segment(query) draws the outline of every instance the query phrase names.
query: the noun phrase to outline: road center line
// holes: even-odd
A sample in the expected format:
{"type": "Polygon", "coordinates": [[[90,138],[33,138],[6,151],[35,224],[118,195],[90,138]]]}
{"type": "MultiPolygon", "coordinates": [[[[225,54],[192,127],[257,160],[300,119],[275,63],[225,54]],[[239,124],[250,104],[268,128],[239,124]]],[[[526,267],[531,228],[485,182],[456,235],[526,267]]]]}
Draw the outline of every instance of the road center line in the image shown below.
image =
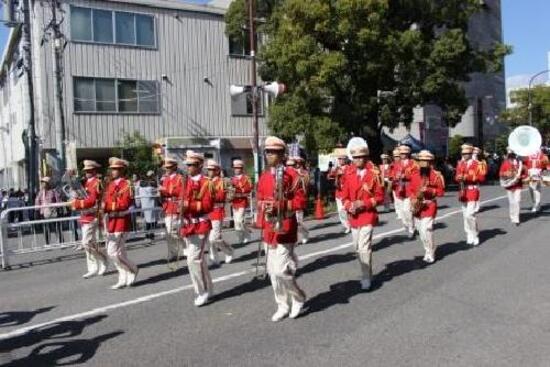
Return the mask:
{"type": "MultiPolygon", "coordinates": [[[[134,299],[97,308],[84,312],[66,316],[49,321],[41,323],[30,325],[26,327],[19,328],[7,333],[0,334],[0,340],[3,340],[23,335],[31,331],[44,327],[63,322],[76,320],[105,313],[109,311],[147,302],[162,297],[179,293],[193,288],[192,284],[184,286],[169,290],[138,297],[134,299]]],[[[299,257],[300,261],[315,257],[342,250],[352,246],[351,242],[300,256],[299,257]]],[[[255,269],[249,269],[214,278],[212,282],[218,283],[253,273],[255,269]]],[[[404,231],[404,227],[373,235],[373,239],[378,239],[404,231]]],[[[457,214],[462,213],[461,209],[451,211],[436,218],[436,220],[440,220],[448,218],[457,214]]],[[[508,197],[504,195],[489,199],[481,202],[481,204],[486,204],[492,202],[501,200],[508,197]]]]}

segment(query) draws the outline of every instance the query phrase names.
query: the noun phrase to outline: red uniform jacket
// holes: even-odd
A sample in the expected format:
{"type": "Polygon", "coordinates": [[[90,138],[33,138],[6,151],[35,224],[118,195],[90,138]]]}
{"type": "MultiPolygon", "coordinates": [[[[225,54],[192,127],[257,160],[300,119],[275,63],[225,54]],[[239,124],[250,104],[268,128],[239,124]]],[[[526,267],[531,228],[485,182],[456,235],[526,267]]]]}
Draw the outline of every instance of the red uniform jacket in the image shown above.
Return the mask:
{"type": "Polygon", "coordinates": [[[130,231],[131,226],[129,210],[133,203],[133,196],[132,183],[128,180],[124,178],[120,178],[110,182],[106,188],[103,200],[104,211],[108,214],[108,233],[125,232],[130,231]]]}
{"type": "Polygon", "coordinates": [[[299,179],[295,169],[285,167],[283,178],[283,192],[284,200],[281,202],[275,202],[276,192],[276,173],[274,168],[267,169],[261,174],[257,188],[257,199],[260,210],[258,212],[258,226],[263,229],[263,241],[272,247],[278,244],[295,244],[297,241],[297,224],[295,212],[299,206],[293,190],[296,186],[296,181],[299,179]],[[265,220],[264,210],[265,204],[272,204],[274,209],[272,215],[275,219],[279,210],[282,210],[283,223],[280,233],[274,232],[274,223],[265,220]]]}
{"type": "Polygon", "coordinates": [[[305,210],[307,207],[308,190],[309,182],[309,174],[307,169],[300,168],[295,170],[298,176],[296,183],[295,196],[296,210],[305,210]]]}
{"type": "Polygon", "coordinates": [[[232,201],[232,206],[237,209],[242,208],[246,208],[249,204],[248,197],[252,190],[253,186],[251,181],[248,176],[243,174],[243,175],[236,176],[232,177],[231,182],[235,190],[235,196],[232,201]]]}
{"type": "Polygon", "coordinates": [[[525,158],[524,163],[525,168],[530,176],[540,176],[543,170],[550,169],[550,163],[548,157],[541,152],[538,153],[525,158]]]}
{"type": "Polygon", "coordinates": [[[94,177],[87,179],[84,187],[87,194],[87,198],[74,200],[72,206],[73,210],[81,210],[80,218],[80,222],[84,224],[90,223],[94,221],[97,217],[98,212],[97,212],[100,199],[101,183],[99,179],[94,176],[94,177]]]}
{"type": "Polygon", "coordinates": [[[182,175],[177,173],[173,173],[173,174],[163,177],[159,189],[160,194],[163,199],[163,209],[166,215],[175,215],[179,214],[179,210],[181,203],[179,200],[183,192],[184,179],[182,175]]]}
{"type": "MultiPolygon", "coordinates": [[[[507,159],[503,161],[500,167],[499,174],[500,178],[504,177],[506,178],[518,170],[521,162],[517,159],[507,159]]],[[[511,186],[505,189],[511,191],[522,189],[523,185],[523,179],[527,178],[525,167],[522,167],[519,178],[516,183],[511,186]]]]}
{"type": "Polygon", "coordinates": [[[357,170],[350,171],[346,174],[342,200],[345,208],[348,212],[348,218],[351,228],[357,228],[369,225],[376,225],[378,222],[378,215],[376,207],[384,202],[384,191],[379,170],[371,164],[363,170],[357,170]],[[361,201],[365,206],[353,215],[350,210],[354,201],[361,201]],[[361,171],[364,174],[361,176],[361,171]]]}
{"type": "Polygon", "coordinates": [[[345,165],[333,168],[328,174],[327,178],[335,180],[335,197],[338,199],[342,199],[343,195],[343,189],[345,181],[346,174],[351,171],[354,171],[354,165],[345,165]]]}
{"type": "Polygon", "coordinates": [[[224,180],[218,176],[211,179],[211,185],[213,204],[213,208],[209,215],[210,220],[223,221],[225,214],[225,202],[226,196],[224,186],[224,180]]]}
{"type": "Polygon", "coordinates": [[[211,223],[208,215],[213,209],[212,187],[209,179],[201,175],[193,177],[188,177],[185,185],[185,189],[182,193],[181,199],[184,206],[183,220],[179,235],[183,237],[194,235],[207,235],[211,228],[211,223]]]}
{"type": "Polygon", "coordinates": [[[394,164],[394,167],[392,172],[393,184],[393,189],[397,197],[404,200],[407,196],[407,188],[410,182],[411,178],[414,173],[418,171],[418,165],[413,159],[402,160],[394,164]]]}
{"type": "Polygon", "coordinates": [[[479,184],[485,181],[485,171],[481,164],[475,160],[471,159],[467,161],[462,160],[458,162],[455,174],[455,181],[460,184],[459,176],[462,176],[464,183],[464,191],[459,193],[459,200],[462,202],[479,201],[480,195],[479,184]]]}
{"type": "Polygon", "coordinates": [[[416,216],[420,218],[430,217],[435,218],[437,214],[437,203],[436,198],[444,196],[445,190],[445,184],[443,176],[439,171],[432,169],[431,168],[429,177],[423,178],[418,170],[412,175],[410,183],[407,188],[407,196],[411,199],[419,195],[422,187],[425,187],[424,195],[424,203],[421,212],[416,216]]]}

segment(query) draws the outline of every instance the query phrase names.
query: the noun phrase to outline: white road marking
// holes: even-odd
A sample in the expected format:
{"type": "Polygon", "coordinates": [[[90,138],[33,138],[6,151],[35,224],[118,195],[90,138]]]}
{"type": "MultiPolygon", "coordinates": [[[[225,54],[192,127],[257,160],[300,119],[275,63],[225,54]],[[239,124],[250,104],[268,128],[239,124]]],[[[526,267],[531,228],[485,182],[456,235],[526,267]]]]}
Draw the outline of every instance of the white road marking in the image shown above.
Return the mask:
{"type": "MultiPolygon", "coordinates": [[[[106,313],[108,311],[139,304],[153,300],[162,297],[182,292],[193,288],[192,283],[181,287],[140,297],[134,299],[97,308],[88,311],[67,316],[55,319],[47,322],[30,325],[26,327],[19,328],[7,333],[0,334],[0,340],[3,340],[23,335],[31,331],[44,327],[63,322],[75,320],[106,313]]],[[[351,242],[331,248],[299,256],[299,260],[303,260],[342,250],[352,246],[351,242]]],[[[218,277],[213,280],[214,284],[253,273],[255,269],[250,269],[218,277]]],[[[404,231],[404,227],[380,233],[373,236],[373,239],[377,239],[398,233],[404,231]]],[[[451,211],[436,218],[436,220],[444,219],[463,212],[461,209],[451,211]]],[[[483,201],[480,204],[485,204],[506,198],[508,196],[501,196],[483,201]]]]}

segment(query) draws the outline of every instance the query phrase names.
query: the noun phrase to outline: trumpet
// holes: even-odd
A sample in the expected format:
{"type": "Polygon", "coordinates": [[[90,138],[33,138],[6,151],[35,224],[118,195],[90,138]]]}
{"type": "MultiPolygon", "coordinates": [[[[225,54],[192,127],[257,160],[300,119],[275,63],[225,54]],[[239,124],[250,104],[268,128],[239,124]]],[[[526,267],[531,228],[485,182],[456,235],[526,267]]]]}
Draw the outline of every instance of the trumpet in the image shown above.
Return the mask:
{"type": "Polygon", "coordinates": [[[275,181],[274,200],[272,201],[264,202],[262,206],[264,217],[265,222],[271,223],[273,228],[274,232],[278,234],[282,233],[283,225],[283,218],[284,210],[283,206],[284,202],[284,191],[283,184],[284,166],[280,165],[276,168],[275,181]],[[277,208],[275,208],[275,203],[277,204],[277,208]]]}

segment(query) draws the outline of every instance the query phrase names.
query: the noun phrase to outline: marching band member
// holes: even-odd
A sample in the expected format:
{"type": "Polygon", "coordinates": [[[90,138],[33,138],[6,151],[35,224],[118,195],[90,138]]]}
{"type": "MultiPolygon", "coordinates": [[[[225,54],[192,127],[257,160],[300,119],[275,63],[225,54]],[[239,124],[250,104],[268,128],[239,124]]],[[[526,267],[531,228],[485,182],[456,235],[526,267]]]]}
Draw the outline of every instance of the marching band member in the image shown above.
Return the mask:
{"type": "Polygon", "coordinates": [[[422,150],[418,155],[420,169],[412,174],[410,184],[407,189],[407,195],[412,204],[415,226],[419,230],[419,235],[425,250],[425,255],[423,260],[428,263],[433,263],[435,260],[435,246],[433,238],[433,226],[437,211],[437,203],[436,198],[444,196],[445,186],[443,175],[433,167],[434,155],[427,150],[422,150]]]}
{"type": "Polygon", "coordinates": [[[411,148],[406,145],[402,145],[399,147],[400,159],[397,165],[397,170],[395,179],[397,182],[397,196],[402,200],[401,217],[403,224],[409,235],[409,238],[414,238],[415,230],[413,218],[410,205],[410,200],[407,196],[407,190],[412,174],[418,170],[418,165],[414,160],[410,158],[411,148]]]}
{"type": "Polygon", "coordinates": [[[304,211],[307,207],[307,203],[309,183],[309,173],[305,166],[305,160],[300,156],[293,157],[295,162],[295,166],[294,166],[299,178],[296,182],[295,199],[297,206],[296,210],[296,214],[298,225],[298,231],[301,237],[301,241],[304,245],[309,241],[309,232],[304,223],[304,211]]]}
{"type": "Polygon", "coordinates": [[[379,168],[383,182],[384,188],[384,209],[389,212],[391,199],[390,195],[390,191],[385,188],[391,187],[391,170],[392,166],[390,156],[387,154],[382,154],[380,157],[382,162],[379,166],[379,168]]]}
{"type": "Polygon", "coordinates": [[[212,227],[209,236],[209,258],[214,265],[219,265],[218,256],[218,249],[225,253],[225,263],[227,264],[231,263],[234,251],[232,247],[222,239],[222,232],[223,222],[225,215],[225,210],[226,192],[223,178],[220,175],[220,165],[215,161],[211,159],[207,161],[207,166],[208,178],[210,179],[211,189],[214,203],[212,211],[208,214],[212,227]]]}
{"type": "Polygon", "coordinates": [[[505,187],[507,193],[509,204],[509,215],[512,223],[519,227],[520,221],[520,211],[521,193],[523,186],[523,180],[526,176],[522,161],[517,158],[515,153],[509,148],[507,150],[507,157],[501,165],[499,172],[500,179],[509,180],[510,184],[505,187]]]}
{"type": "Polygon", "coordinates": [[[86,257],[87,271],[82,277],[86,279],[95,275],[104,275],[107,268],[107,260],[106,256],[97,243],[97,232],[99,228],[99,206],[101,199],[101,182],[97,175],[97,171],[101,166],[97,162],[90,160],[84,160],[83,164],[86,177],[84,188],[86,192],[86,197],[74,199],[69,202],[73,210],[80,211],[80,220],[82,236],[82,246],[85,251],[86,257]]]}
{"type": "Polygon", "coordinates": [[[194,304],[199,307],[207,303],[209,298],[213,293],[213,284],[204,254],[206,242],[211,228],[211,224],[208,214],[213,208],[213,201],[211,193],[211,187],[209,179],[205,177],[201,174],[204,158],[202,154],[192,151],[187,151],[186,155],[187,177],[180,199],[181,201],[180,214],[182,217],[182,223],[180,231],[180,235],[186,240],[187,246],[187,261],[190,277],[192,281],[196,295],[194,304]]]}
{"type": "Polygon", "coordinates": [[[473,149],[473,145],[465,144],[461,146],[462,158],[457,164],[455,175],[455,180],[459,185],[459,201],[461,202],[464,221],[464,227],[467,237],[467,243],[475,246],[479,245],[478,229],[475,211],[478,205],[477,203],[480,198],[480,193],[479,184],[483,182],[485,178],[484,171],[479,162],[472,159],[473,149]]]}
{"type": "Polygon", "coordinates": [[[179,200],[183,192],[184,186],[184,176],[177,172],[178,166],[177,160],[172,158],[165,158],[163,166],[165,170],[165,174],[161,180],[159,191],[161,197],[163,201],[162,203],[164,214],[164,218],[166,234],[167,254],[168,261],[176,260],[180,253],[180,240],[177,233],[180,223],[179,209],[181,204],[179,200]]]}
{"type": "Polygon", "coordinates": [[[249,200],[248,198],[253,188],[251,180],[247,175],[243,173],[244,167],[244,162],[239,159],[235,159],[232,164],[234,175],[231,179],[231,182],[234,189],[234,193],[232,201],[233,218],[235,230],[237,234],[238,242],[243,244],[247,243],[250,232],[245,221],[245,211],[249,204],[249,200]]]}
{"type": "Polygon", "coordinates": [[[118,282],[110,288],[115,289],[119,289],[126,286],[131,286],[135,281],[138,271],[138,267],[128,259],[125,244],[127,234],[130,230],[131,226],[131,220],[129,210],[133,203],[132,183],[124,177],[124,171],[128,165],[127,161],[117,158],[111,158],[109,167],[111,171],[111,180],[107,186],[105,192],[103,199],[103,210],[108,217],[107,253],[114,264],[118,272],[118,282]]]}
{"type": "MultiPolygon", "coordinates": [[[[478,147],[474,147],[472,157],[472,159],[478,162],[479,163],[482,170],[483,177],[487,177],[488,172],[488,168],[487,163],[484,158],[483,160],[482,154],[482,150],[478,147]]],[[[480,210],[480,201],[477,201],[476,204],[475,213],[478,213],[480,210]]]]}
{"type": "Polygon", "coordinates": [[[345,148],[338,148],[334,150],[337,159],[337,163],[335,167],[328,173],[327,178],[335,181],[335,199],[337,207],[338,216],[341,223],[344,228],[344,232],[347,234],[351,232],[351,230],[347,216],[346,211],[343,206],[342,200],[343,188],[345,177],[348,170],[353,169],[347,162],[347,154],[345,148]]]}
{"type": "Polygon", "coordinates": [[[342,198],[344,207],[347,211],[352,233],[354,247],[358,255],[358,260],[362,271],[361,287],[364,291],[370,289],[372,280],[372,245],[373,227],[378,224],[378,219],[377,206],[383,203],[384,198],[384,194],[380,172],[376,166],[369,161],[369,150],[367,145],[349,148],[353,159],[353,164],[357,170],[348,173],[345,178],[342,198]]]}
{"type": "Polygon", "coordinates": [[[390,175],[391,182],[392,188],[392,193],[394,204],[394,209],[398,220],[402,221],[403,201],[398,194],[399,190],[399,180],[395,177],[397,177],[399,171],[400,161],[400,155],[399,148],[397,147],[392,151],[393,158],[393,162],[391,166],[390,175]]]}
{"type": "Polygon", "coordinates": [[[298,285],[296,281],[295,274],[297,267],[297,257],[294,252],[294,248],[297,241],[297,222],[295,213],[296,203],[293,188],[299,177],[294,170],[283,166],[286,147],[285,141],[272,136],[265,139],[265,148],[266,170],[261,174],[257,188],[257,196],[260,214],[259,223],[263,230],[263,241],[266,246],[266,253],[267,271],[270,278],[278,308],[271,318],[274,323],[286,317],[295,318],[299,316],[306,299],[306,295],[298,285]]]}
{"type": "Polygon", "coordinates": [[[532,213],[540,212],[541,202],[542,171],[546,169],[550,169],[550,163],[548,158],[540,149],[537,153],[525,158],[524,164],[528,174],[529,184],[528,186],[530,195],[533,204],[532,213]]]}

